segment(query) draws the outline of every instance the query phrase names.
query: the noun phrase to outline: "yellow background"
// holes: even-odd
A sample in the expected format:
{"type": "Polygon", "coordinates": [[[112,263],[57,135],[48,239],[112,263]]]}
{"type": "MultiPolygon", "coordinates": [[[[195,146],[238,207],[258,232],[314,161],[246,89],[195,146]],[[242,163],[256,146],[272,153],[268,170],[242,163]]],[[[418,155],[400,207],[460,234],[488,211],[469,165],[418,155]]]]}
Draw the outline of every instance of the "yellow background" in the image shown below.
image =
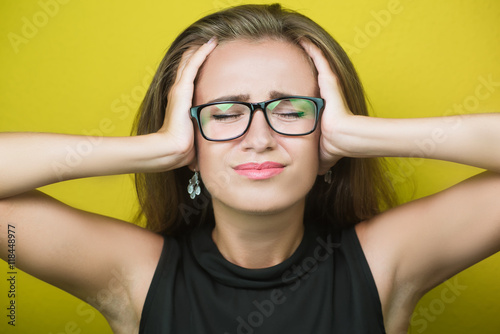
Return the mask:
{"type": "MultiPolygon", "coordinates": [[[[2,1],[0,5],[0,131],[28,131],[117,136],[128,136],[133,117],[154,70],[174,37],[192,21],[223,7],[245,3],[239,0],[189,1],[68,1],[54,7],[55,0],[2,1]]],[[[467,103],[471,112],[500,111],[500,87],[496,87],[487,98],[474,100],[476,89],[481,83],[480,77],[500,82],[500,2],[496,0],[461,1],[371,0],[286,0],[284,5],[308,15],[326,28],[348,51],[364,83],[373,108],[372,114],[382,117],[417,117],[446,115],[452,106],[467,103]]],[[[445,285],[437,287],[418,303],[411,333],[500,333],[500,256],[496,255],[458,275],[456,283],[467,288],[450,295],[445,285]]],[[[6,264],[0,263],[0,333],[112,333],[103,317],[79,300],[28,275],[20,273],[17,278],[17,325],[14,329],[6,324],[6,264]]],[[[75,207],[127,220],[131,219],[136,200],[129,175],[70,181],[45,187],[43,191],[75,207]]],[[[438,191],[480,171],[473,168],[444,162],[392,159],[392,176],[405,201],[438,191]]],[[[20,236],[17,247],[23,247],[20,236]]]]}

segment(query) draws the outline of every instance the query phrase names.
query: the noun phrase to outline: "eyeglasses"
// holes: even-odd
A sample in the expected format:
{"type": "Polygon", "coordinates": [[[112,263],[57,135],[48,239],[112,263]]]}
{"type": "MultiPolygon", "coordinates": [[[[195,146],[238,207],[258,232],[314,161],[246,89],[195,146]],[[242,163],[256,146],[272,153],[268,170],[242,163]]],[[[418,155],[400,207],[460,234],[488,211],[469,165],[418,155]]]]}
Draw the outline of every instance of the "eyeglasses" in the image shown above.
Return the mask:
{"type": "Polygon", "coordinates": [[[254,114],[259,109],[261,109],[269,126],[276,132],[283,135],[292,136],[302,136],[312,133],[316,128],[319,116],[324,107],[324,100],[320,98],[299,96],[289,96],[257,103],[250,103],[235,101],[226,101],[209,103],[190,108],[191,117],[196,119],[199,128],[202,135],[206,140],[213,141],[226,141],[238,138],[245,134],[249,128],[254,114]]]}

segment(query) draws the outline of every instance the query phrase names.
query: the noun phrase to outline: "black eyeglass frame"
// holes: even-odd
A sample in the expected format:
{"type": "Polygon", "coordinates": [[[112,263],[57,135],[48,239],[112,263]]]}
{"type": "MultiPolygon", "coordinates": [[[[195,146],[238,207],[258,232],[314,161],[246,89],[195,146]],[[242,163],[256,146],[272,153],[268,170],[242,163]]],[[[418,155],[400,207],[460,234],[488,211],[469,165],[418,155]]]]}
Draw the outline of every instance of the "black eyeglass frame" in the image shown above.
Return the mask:
{"type": "Polygon", "coordinates": [[[219,101],[200,105],[190,108],[190,116],[196,120],[199,130],[205,140],[212,141],[228,141],[236,139],[244,135],[248,130],[251,124],[255,112],[259,109],[263,111],[267,123],[272,130],[279,134],[289,136],[302,136],[310,134],[316,130],[320,113],[323,111],[325,103],[324,99],[315,97],[301,96],[287,96],[261,102],[253,103],[237,101],[219,101]],[[247,106],[250,110],[250,115],[247,127],[245,129],[240,135],[225,139],[209,139],[204,133],[201,125],[200,116],[201,110],[206,107],[219,104],[225,104],[227,103],[238,104],[247,106]],[[276,130],[271,124],[266,111],[268,105],[276,101],[282,100],[286,100],[289,99],[303,99],[311,101],[316,105],[315,122],[312,130],[305,133],[295,134],[288,134],[276,130]]]}

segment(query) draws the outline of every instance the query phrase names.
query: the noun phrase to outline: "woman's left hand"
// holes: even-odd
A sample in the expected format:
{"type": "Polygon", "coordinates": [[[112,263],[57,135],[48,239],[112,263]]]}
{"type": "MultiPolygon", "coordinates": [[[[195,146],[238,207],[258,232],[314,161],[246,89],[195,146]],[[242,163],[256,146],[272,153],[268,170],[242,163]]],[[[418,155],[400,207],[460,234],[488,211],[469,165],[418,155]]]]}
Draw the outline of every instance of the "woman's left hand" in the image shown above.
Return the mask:
{"type": "Polygon", "coordinates": [[[318,83],[321,97],[325,100],[325,107],[322,115],[320,124],[321,134],[319,145],[319,155],[320,159],[319,174],[324,174],[343,157],[348,155],[346,148],[345,136],[341,136],[342,127],[346,126],[347,122],[352,121],[355,117],[349,109],[340,88],[338,80],[321,50],[310,41],[304,38],[300,43],[305,51],[310,56],[314,63],[318,73],[318,83]]]}

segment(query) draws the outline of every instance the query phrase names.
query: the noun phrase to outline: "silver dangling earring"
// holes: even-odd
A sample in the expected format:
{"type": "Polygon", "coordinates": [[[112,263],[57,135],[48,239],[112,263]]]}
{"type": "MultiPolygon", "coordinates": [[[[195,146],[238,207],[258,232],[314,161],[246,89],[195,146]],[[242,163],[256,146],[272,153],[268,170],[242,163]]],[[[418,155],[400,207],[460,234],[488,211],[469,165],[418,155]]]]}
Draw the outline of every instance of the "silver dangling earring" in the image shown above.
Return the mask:
{"type": "Polygon", "coordinates": [[[189,194],[191,199],[195,199],[196,196],[200,195],[201,191],[201,189],[199,181],[199,176],[198,171],[195,170],[195,172],[191,179],[189,180],[189,184],[187,188],[187,190],[189,194]]]}
{"type": "Polygon", "coordinates": [[[329,184],[333,183],[332,182],[332,171],[330,170],[328,170],[326,174],[324,176],[324,181],[329,184]]]}

